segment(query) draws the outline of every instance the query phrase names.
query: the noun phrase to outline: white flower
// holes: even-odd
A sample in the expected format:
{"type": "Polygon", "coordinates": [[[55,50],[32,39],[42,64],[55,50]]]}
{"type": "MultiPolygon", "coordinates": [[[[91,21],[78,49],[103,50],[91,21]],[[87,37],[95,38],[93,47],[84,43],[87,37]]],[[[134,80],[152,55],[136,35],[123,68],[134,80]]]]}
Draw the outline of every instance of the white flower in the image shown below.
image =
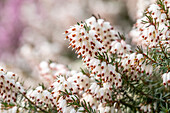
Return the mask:
{"type": "Polygon", "coordinates": [[[165,73],[162,75],[163,83],[166,87],[167,85],[170,86],[170,72],[166,73],[165,73]]]}
{"type": "Polygon", "coordinates": [[[127,44],[126,44],[124,40],[116,40],[112,42],[110,46],[111,50],[110,49],[110,53],[117,53],[121,55],[128,53],[131,51],[131,46],[127,44]]]}
{"type": "Polygon", "coordinates": [[[71,113],[76,113],[76,111],[73,107],[70,112],[71,113]]]}
{"type": "Polygon", "coordinates": [[[78,112],[76,113],[82,113],[82,111],[86,110],[82,107],[81,107],[77,110],[78,112]]]}
{"type": "Polygon", "coordinates": [[[105,106],[105,107],[100,103],[98,107],[98,112],[103,113],[109,113],[111,109],[109,106],[105,106]]]}
{"type": "Polygon", "coordinates": [[[5,72],[4,69],[1,69],[0,72],[0,89],[1,87],[0,94],[1,94],[0,97],[1,98],[5,101],[9,103],[11,102],[15,102],[18,100],[16,100],[18,93],[18,91],[23,94],[25,94],[25,91],[22,85],[18,82],[16,82],[15,74],[11,72],[5,72]]]}

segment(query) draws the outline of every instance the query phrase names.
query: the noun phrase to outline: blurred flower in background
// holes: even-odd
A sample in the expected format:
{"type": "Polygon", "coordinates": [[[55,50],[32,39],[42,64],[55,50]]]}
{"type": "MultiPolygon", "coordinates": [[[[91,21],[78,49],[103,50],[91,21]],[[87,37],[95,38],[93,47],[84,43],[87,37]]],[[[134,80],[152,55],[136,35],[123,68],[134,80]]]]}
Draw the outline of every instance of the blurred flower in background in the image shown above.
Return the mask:
{"type": "Polygon", "coordinates": [[[22,4],[22,0],[0,0],[0,51],[1,57],[3,54],[14,53],[17,48],[19,45],[19,40],[20,40],[23,29],[23,26],[21,21],[20,18],[21,15],[20,10],[22,4]]]}
{"type": "MultiPolygon", "coordinates": [[[[48,61],[50,60],[67,65],[70,68],[78,70],[82,61],[76,60],[76,56],[68,47],[68,42],[64,40],[63,32],[70,27],[69,26],[88,18],[93,14],[97,15],[99,14],[100,16],[108,21],[120,31],[123,31],[125,35],[128,33],[135,22],[136,19],[142,15],[141,11],[143,7],[147,7],[153,0],[96,0],[0,0],[0,64],[7,68],[15,73],[18,73],[18,75],[22,75],[23,79],[27,78],[26,85],[30,86],[30,82],[33,86],[38,83],[43,82],[39,79],[38,72],[38,66],[41,61],[48,61]]],[[[127,41],[129,44],[132,40],[129,38],[127,41]]]]}

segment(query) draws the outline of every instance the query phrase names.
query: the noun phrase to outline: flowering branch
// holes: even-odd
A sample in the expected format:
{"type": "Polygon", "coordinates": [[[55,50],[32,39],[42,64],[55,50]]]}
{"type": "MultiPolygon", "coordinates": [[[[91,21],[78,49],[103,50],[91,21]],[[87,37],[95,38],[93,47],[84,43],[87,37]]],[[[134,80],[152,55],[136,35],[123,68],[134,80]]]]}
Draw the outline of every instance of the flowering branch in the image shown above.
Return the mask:
{"type": "Polygon", "coordinates": [[[166,59],[168,59],[168,56],[167,55],[163,49],[162,45],[163,44],[159,43],[161,49],[163,54],[164,54],[166,59]]]}
{"type": "MultiPolygon", "coordinates": [[[[29,99],[26,95],[21,93],[21,92],[18,92],[23,95],[21,96],[25,96],[24,97],[30,104],[34,106],[40,110],[40,112],[48,113],[49,112],[39,106],[37,105],[35,104],[37,103],[35,103],[29,99]]],[[[27,109],[29,109],[28,107],[27,109]]],[[[25,110],[25,107],[24,108],[25,110]]]]}
{"type": "MultiPolygon", "coordinates": [[[[107,22],[99,17],[94,16],[86,20],[73,26],[69,29],[65,31],[66,39],[69,40],[69,46],[76,50],[78,57],[82,56],[82,60],[86,67],[86,70],[81,69],[81,72],[70,70],[65,66],[51,61],[49,62],[44,61],[39,64],[39,72],[43,80],[46,80],[50,87],[45,89],[44,85],[40,85],[34,89],[25,90],[15,77],[15,74],[11,72],[6,72],[2,69],[0,69],[0,100],[4,100],[0,103],[9,108],[16,110],[17,107],[32,112],[54,112],[73,113],[82,112],[95,113],[99,112],[103,113],[124,112],[128,110],[128,112],[159,112],[163,111],[169,112],[169,103],[170,105],[169,96],[170,81],[169,54],[169,32],[170,34],[169,25],[170,27],[169,18],[170,2],[167,0],[158,0],[157,4],[152,4],[146,11],[144,17],[137,21],[135,29],[138,34],[137,38],[141,41],[142,49],[137,45],[137,50],[133,52],[130,45],[125,42],[125,37],[118,32],[107,22]]],[[[17,112],[20,112],[19,108],[17,112]]]]}
{"type": "MultiPolygon", "coordinates": [[[[137,52],[143,54],[143,56],[144,56],[154,63],[158,64],[156,61],[151,58],[146,54],[144,53],[142,49],[138,46],[136,47],[138,48],[137,52]]],[[[160,65],[161,65],[161,64],[160,63],[160,65]]]]}

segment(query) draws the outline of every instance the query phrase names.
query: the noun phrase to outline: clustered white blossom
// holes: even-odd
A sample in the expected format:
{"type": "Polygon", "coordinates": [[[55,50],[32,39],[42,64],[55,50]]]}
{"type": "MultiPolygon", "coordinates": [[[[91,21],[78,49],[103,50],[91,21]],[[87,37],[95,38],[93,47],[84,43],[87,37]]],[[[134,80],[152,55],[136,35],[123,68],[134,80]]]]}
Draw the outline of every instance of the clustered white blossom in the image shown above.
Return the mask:
{"type": "Polygon", "coordinates": [[[52,95],[48,90],[44,90],[42,86],[38,86],[35,90],[29,90],[26,95],[28,96],[26,97],[29,97],[31,101],[36,102],[35,104],[38,105],[45,105],[43,107],[46,109],[48,109],[48,107],[56,105],[54,104],[53,103],[53,99],[52,95]]]}
{"type": "Polygon", "coordinates": [[[2,68],[0,68],[0,100],[2,101],[3,98],[3,101],[10,103],[10,102],[12,103],[17,101],[17,97],[18,93],[26,94],[24,93],[26,93],[23,87],[20,83],[16,81],[15,74],[11,72],[4,72],[6,71],[2,68]]]}
{"type": "MultiPolygon", "coordinates": [[[[106,53],[108,50],[108,54],[109,58],[112,54],[116,54],[121,58],[121,62],[120,66],[124,68],[124,72],[129,72],[129,76],[130,74],[133,81],[137,79],[137,74],[139,77],[139,73],[144,73],[145,71],[148,75],[153,73],[152,72],[153,68],[152,65],[144,63],[144,55],[135,53],[131,54],[132,50],[130,45],[126,44],[124,40],[119,38],[119,33],[113,29],[113,27],[109,24],[111,23],[106,22],[102,19],[96,19],[95,17],[91,17],[84,22],[86,23],[81,23],[77,25],[73,26],[65,32],[67,34],[66,39],[70,40],[70,45],[74,49],[75,49],[79,56],[82,55],[83,61],[91,71],[90,75],[89,76],[94,78],[98,80],[102,80],[102,86],[98,85],[96,82],[92,83],[87,91],[89,92],[88,96],[92,95],[93,98],[98,99],[96,100],[101,102],[94,108],[96,108],[101,112],[108,112],[110,111],[110,107],[105,106],[105,103],[112,100],[111,97],[113,85],[117,88],[121,88],[122,82],[121,75],[120,73],[116,71],[116,65],[109,64],[107,61],[103,61],[95,57],[99,54],[106,53]]],[[[115,60],[119,61],[119,58],[115,60]]],[[[92,105],[97,105],[93,103],[92,105]]]]}
{"type": "Polygon", "coordinates": [[[109,54],[117,53],[118,55],[122,55],[131,52],[130,45],[126,44],[124,40],[121,40],[118,36],[118,32],[114,30],[114,29],[110,24],[109,22],[106,22],[102,19],[96,19],[95,17],[91,17],[84,22],[86,23],[81,23],[77,25],[73,26],[65,32],[67,34],[66,39],[70,40],[70,47],[71,45],[73,49],[75,49],[78,54],[78,55],[82,55],[83,59],[83,61],[92,72],[90,76],[94,76],[96,79],[104,81],[110,84],[108,88],[112,88],[112,84],[115,84],[116,87],[121,87],[121,75],[115,71],[115,66],[109,64],[105,61],[99,61],[101,60],[95,58],[98,54],[98,53],[102,54],[102,52],[107,53],[105,52],[109,50],[109,54]]]}
{"type": "Polygon", "coordinates": [[[159,43],[161,45],[162,45],[166,44],[168,48],[169,47],[170,39],[169,41],[170,36],[170,32],[168,27],[170,26],[169,21],[170,16],[170,12],[166,12],[169,10],[170,10],[170,1],[168,0],[164,0],[162,1],[164,5],[164,9],[158,4],[155,3],[155,4],[150,5],[148,9],[144,12],[146,16],[144,16],[141,18],[137,20],[137,22],[134,27],[136,28],[132,30],[130,34],[132,35],[133,39],[133,41],[137,43],[138,45],[142,45],[144,47],[150,47],[148,48],[157,47],[159,43]]]}
{"type": "MultiPolygon", "coordinates": [[[[91,79],[85,75],[84,75],[80,72],[78,72],[72,71],[67,74],[68,75],[58,77],[56,81],[52,84],[51,88],[53,89],[52,92],[53,96],[57,98],[59,98],[57,104],[59,111],[67,112],[70,111],[76,111],[74,110],[69,110],[71,109],[75,109],[72,107],[67,107],[67,102],[73,101],[72,100],[72,98],[77,98],[73,95],[77,95],[79,97],[83,96],[83,92],[84,94],[90,86],[91,81],[95,81],[91,79]],[[61,91],[66,91],[64,90],[70,91],[74,94],[64,97],[66,98],[60,97],[59,96],[61,93],[61,91]]],[[[97,102],[95,101],[91,101],[93,102],[89,104],[91,104],[97,102]]]]}
{"type": "Polygon", "coordinates": [[[152,3],[156,2],[156,0],[137,0],[136,7],[137,5],[136,17],[137,19],[142,17],[143,15],[144,10],[152,3]]]}
{"type": "MultiPolygon", "coordinates": [[[[123,83],[123,77],[127,77],[132,78],[130,82],[139,80],[141,76],[146,75],[152,75],[154,68],[152,59],[147,54],[138,52],[133,52],[130,45],[126,44],[123,37],[107,22],[102,19],[98,19],[93,16],[84,22],[78,23],[66,31],[65,30],[66,38],[70,41],[69,45],[75,50],[78,55],[78,57],[82,56],[82,59],[88,70],[86,71],[82,70],[82,72],[72,71],[68,70],[64,65],[44,61],[40,63],[39,68],[40,75],[51,85],[48,89],[43,86],[38,86],[35,90],[31,89],[26,92],[20,83],[16,81],[15,74],[11,72],[6,72],[0,68],[0,99],[8,103],[17,101],[18,92],[23,95],[25,99],[21,105],[24,107],[25,103],[30,102],[36,107],[41,110],[47,110],[55,108],[57,112],[66,113],[75,113],[86,112],[86,108],[85,105],[89,105],[86,107],[96,110],[96,112],[105,113],[113,113],[118,112],[122,109],[117,109],[116,105],[120,104],[118,100],[122,98],[124,94],[122,93],[113,92],[113,90],[121,90],[123,83]],[[113,100],[113,95],[115,96],[114,101],[113,100]],[[126,75],[121,74],[126,72],[126,75]]],[[[150,49],[157,46],[168,45],[170,33],[169,28],[169,20],[165,20],[170,15],[162,10],[158,4],[153,4],[147,9],[146,16],[141,19],[139,19],[136,25],[137,29],[136,30],[139,36],[138,39],[141,41],[142,45],[148,46],[150,49]]],[[[147,103],[148,104],[141,104],[137,107],[141,110],[145,112],[151,112],[152,108],[155,109],[156,104],[152,105],[147,103]]],[[[162,75],[163,83],[166,87],[170,85],[170,72],[167,72],[162,75]]],[[[169,8],[169,0],[164,0],[165,9],[169,8]]],[[[141,93],[145,96],[149,96],[146,93],[141,93]]]]}
{"type": "MultiPolygon", "coordinates": [[[[82,107],[81,107],[77,110],[72,106],[67,107],[68,103],[73,101],[72,97],[73,98],[76,100],[76,96],[80,98],[81,96],[80,102],[83,102],[83,100],[87,100],[85,101],[88,102],[93,109],[96,109],[101,112],[109,112],[110,110],[114,110],[116,109],[112,109],[108,106],[104,106],[104,104],[101,104],[107,100],[112,98],[110,97],[109,97],[107,93],[109,90],[107,86],[107,85],[103,84],[103,88],[100,88],[94,78],[90,78],[86,75],[82,74],[84,73],[73,71],[68,71],[67,74],[63,75],[59,75],[56,80],[51,86],[48,90],[43,89],[42,86],[38,86],[35,90],[31,90],[26,93],[27,97],[29,97],[31,101],[36,102],[35,104],[38,105],[43,105],[41,104],[45,105],[40,107],[45,108],[47,109],[49,106],[56,107],[58,111],[66,113],[70,112],[71,113],[75,113],[85,109],[82,107]],[[64,97],[60,96],[62,93],[62,91],[66,91],[64,90],[71,91],[71,94],[64,97]],[[50,94],[49,90],[52,90],[50,94]]],[[[111,107],[114,108],[114,107],[115,106],[111,107]]]]}
{"type": "Polygon", "coordinates": [[[133,54],[129,54],[125,55],[121,61],[121,66],[125,69],[122,71],[127,72],[128,72],[128,75],[131,75],[131,79],[133,80],[137,80],[144,72],[148,75],[151,75],[153,70],[153,66],[150,64],[146,65],[146,62],[144,62],[145,58],[142,54],[132,53],[133,54]]]}

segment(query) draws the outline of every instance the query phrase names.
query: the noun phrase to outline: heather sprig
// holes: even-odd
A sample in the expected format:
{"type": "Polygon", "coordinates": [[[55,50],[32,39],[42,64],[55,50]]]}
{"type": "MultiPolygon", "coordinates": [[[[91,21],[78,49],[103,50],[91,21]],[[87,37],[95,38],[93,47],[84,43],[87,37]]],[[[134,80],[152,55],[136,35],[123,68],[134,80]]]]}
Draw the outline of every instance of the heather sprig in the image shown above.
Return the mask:
{"type": "Polygon", "coordinates": [[[76,50],[74,51],[81,57],[86,69],[81,68],[81,72],[77,71],[69,70],[66,66],[52,62],[42,61],[39,66],[39,71],[42,78],[47,81],[49,87],[45,87],[43,84],[33,89],[26,90],[23,85],[16,78],[14,73],[4,71],[4,69],[0,69],[0,98],[2,106],[1,109],[15,110],[17,112],[23,112],[24,110],[30,112],[46,112],[77,113],[83,112],[92,113],[98,113],[133,112],[169,112],[170,98],[170,54],[170,45],[169,47],[170,39],[169,18],[170,2],[167,0],[158,0],[158,2],[149,6],[141,19],[138,19],[134,29],[138,34],[138,38],[141,42],[135,51],[132,51],[131,46],[125,42],[125,37],[118,32],[111,24],[103,19],[93,16],[84,22],[78,23],[65,31],[66,38],[69,42],[69,46],[76,50]]]}

